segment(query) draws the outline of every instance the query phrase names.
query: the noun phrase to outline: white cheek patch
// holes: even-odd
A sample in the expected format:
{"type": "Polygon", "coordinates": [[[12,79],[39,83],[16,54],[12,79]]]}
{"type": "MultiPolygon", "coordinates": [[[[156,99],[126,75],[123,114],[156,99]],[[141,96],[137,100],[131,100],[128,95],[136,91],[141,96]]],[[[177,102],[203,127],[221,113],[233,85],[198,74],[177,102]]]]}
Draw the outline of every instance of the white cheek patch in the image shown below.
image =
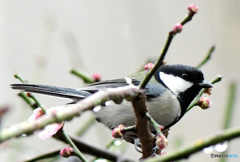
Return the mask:
{"type": "Polygon", "coordinates": [[[180,93],[185,91],[192,86],[193,86],[193,83],[190,82],[183,79],[179,77],[174,76],[169,74],[166,74],[162,72],[161,73],[160,71],[159,76],[163,82],[174,94],[178,95],[180,93]]]}

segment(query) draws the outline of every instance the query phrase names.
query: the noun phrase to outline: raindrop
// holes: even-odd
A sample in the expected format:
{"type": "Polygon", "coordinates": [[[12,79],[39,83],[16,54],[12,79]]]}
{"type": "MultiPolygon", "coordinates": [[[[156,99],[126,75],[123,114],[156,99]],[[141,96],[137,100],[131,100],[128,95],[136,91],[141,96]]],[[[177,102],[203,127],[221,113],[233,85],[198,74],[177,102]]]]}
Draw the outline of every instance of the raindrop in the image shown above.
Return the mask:
{"type": "Polygon", "coordinates": [[[122,141],[121,143],[121,140],[115,140],[114,143],[114,145],[118,146],[121,145],[122,141]]]}
{"type": "Polygon", "coordinates": [[[225,143],[220,143],[216,145],[214,146],[216,147],[214,147],[217,152],[224,152],[228,147],[228,142],[223,142],[225,143]]]}
{"type": "Polygon", "coordinates": [[[101,106],[97,106],[95,107],[94,107],[93,111],[96,112],[97,112],[101,110],[101,106]]]}
{"type": "Polygon", "coordinates": [[[107,162],[107,160],[103,159],[98,159],[93,162],[107,162]]]}
{"type": "Polygon", "coordinates": [[[208,154],[212,152],[213,150],[213,146],[210,146],[205,148],[204,147],[203,152],[206,154],[208,154]]]}
{"type": "Polygon", "coordinates": [[[110,104],[110,101],[106,101],[105,104],[107,106],[111,105],[110,104]]]}

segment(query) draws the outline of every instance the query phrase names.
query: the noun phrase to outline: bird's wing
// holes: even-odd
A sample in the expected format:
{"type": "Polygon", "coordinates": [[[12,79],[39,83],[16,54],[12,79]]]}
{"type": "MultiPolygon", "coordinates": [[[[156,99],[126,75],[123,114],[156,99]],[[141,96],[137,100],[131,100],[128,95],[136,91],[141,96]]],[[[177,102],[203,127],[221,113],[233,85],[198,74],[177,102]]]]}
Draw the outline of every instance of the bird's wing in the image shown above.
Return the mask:
{"type": "Polygon", "coordinates": [[[140,81],[139,81],[135,79],[126,78],[123,78],[119,79],[107,80],[103,81],[94,83],[86,85],[86,86],[79,89],[77,90],[82,91],[86,91],[92,93],[94,93],[101,89],[112,88],[122,87],[127,86],[131,84],[135,85],[136,86],[140,84],[140,81]]]}
{"type": "MultiPolygon", "coordinates": [[[[123,79],[106,80],[107,81],[98,82],[90,84],[85,87],[78,89],[80,91],[85,91],[90,93],[94,93],[98,91],[100,89],[111,88],[115,88],[120,87],[127,86],[131,84],[138,86],[140,83],[140,81],[136,79],[122,78],[123,79]]],[[[160,83],[156,83],[156,82],[152,84],[151,83],[147,84],[147,85],[145,89],[145,93],[147,97],[147,99],[151,99],[157,97],[167,89],[162,85],[160,83]]]]}

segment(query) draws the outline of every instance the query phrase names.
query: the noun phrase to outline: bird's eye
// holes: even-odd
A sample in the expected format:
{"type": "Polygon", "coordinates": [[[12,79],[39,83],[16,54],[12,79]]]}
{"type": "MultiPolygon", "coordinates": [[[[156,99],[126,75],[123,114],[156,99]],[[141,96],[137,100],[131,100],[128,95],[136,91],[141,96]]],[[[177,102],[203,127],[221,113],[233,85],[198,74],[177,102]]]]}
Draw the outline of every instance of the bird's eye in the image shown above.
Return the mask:
{"type": "Polygon", "coordinates": [[[182,77],[183,79],[187,79],[188,78],[188,74],[184,73],[183,72],[182,77]]]}

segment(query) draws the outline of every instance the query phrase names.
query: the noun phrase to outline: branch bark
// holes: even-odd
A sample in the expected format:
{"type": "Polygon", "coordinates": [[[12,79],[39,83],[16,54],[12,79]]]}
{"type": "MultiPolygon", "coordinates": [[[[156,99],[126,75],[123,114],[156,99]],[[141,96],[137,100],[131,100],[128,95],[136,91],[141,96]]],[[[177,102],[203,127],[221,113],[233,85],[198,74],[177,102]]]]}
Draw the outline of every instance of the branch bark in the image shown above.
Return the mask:
{"type": "Polygon", "coordinates": [[[150,130],[148,118],[146,116],[147,111],[146,101],[146,97],[144,93],[140,93],[138,97],[135,98],[132,102],[136,118],[136,130],[141,144],[142,152],[142,158],[144,159],[149,157],[153,154],[154,142],[154,138],[153,138],[151,133],[150,130]]]}

